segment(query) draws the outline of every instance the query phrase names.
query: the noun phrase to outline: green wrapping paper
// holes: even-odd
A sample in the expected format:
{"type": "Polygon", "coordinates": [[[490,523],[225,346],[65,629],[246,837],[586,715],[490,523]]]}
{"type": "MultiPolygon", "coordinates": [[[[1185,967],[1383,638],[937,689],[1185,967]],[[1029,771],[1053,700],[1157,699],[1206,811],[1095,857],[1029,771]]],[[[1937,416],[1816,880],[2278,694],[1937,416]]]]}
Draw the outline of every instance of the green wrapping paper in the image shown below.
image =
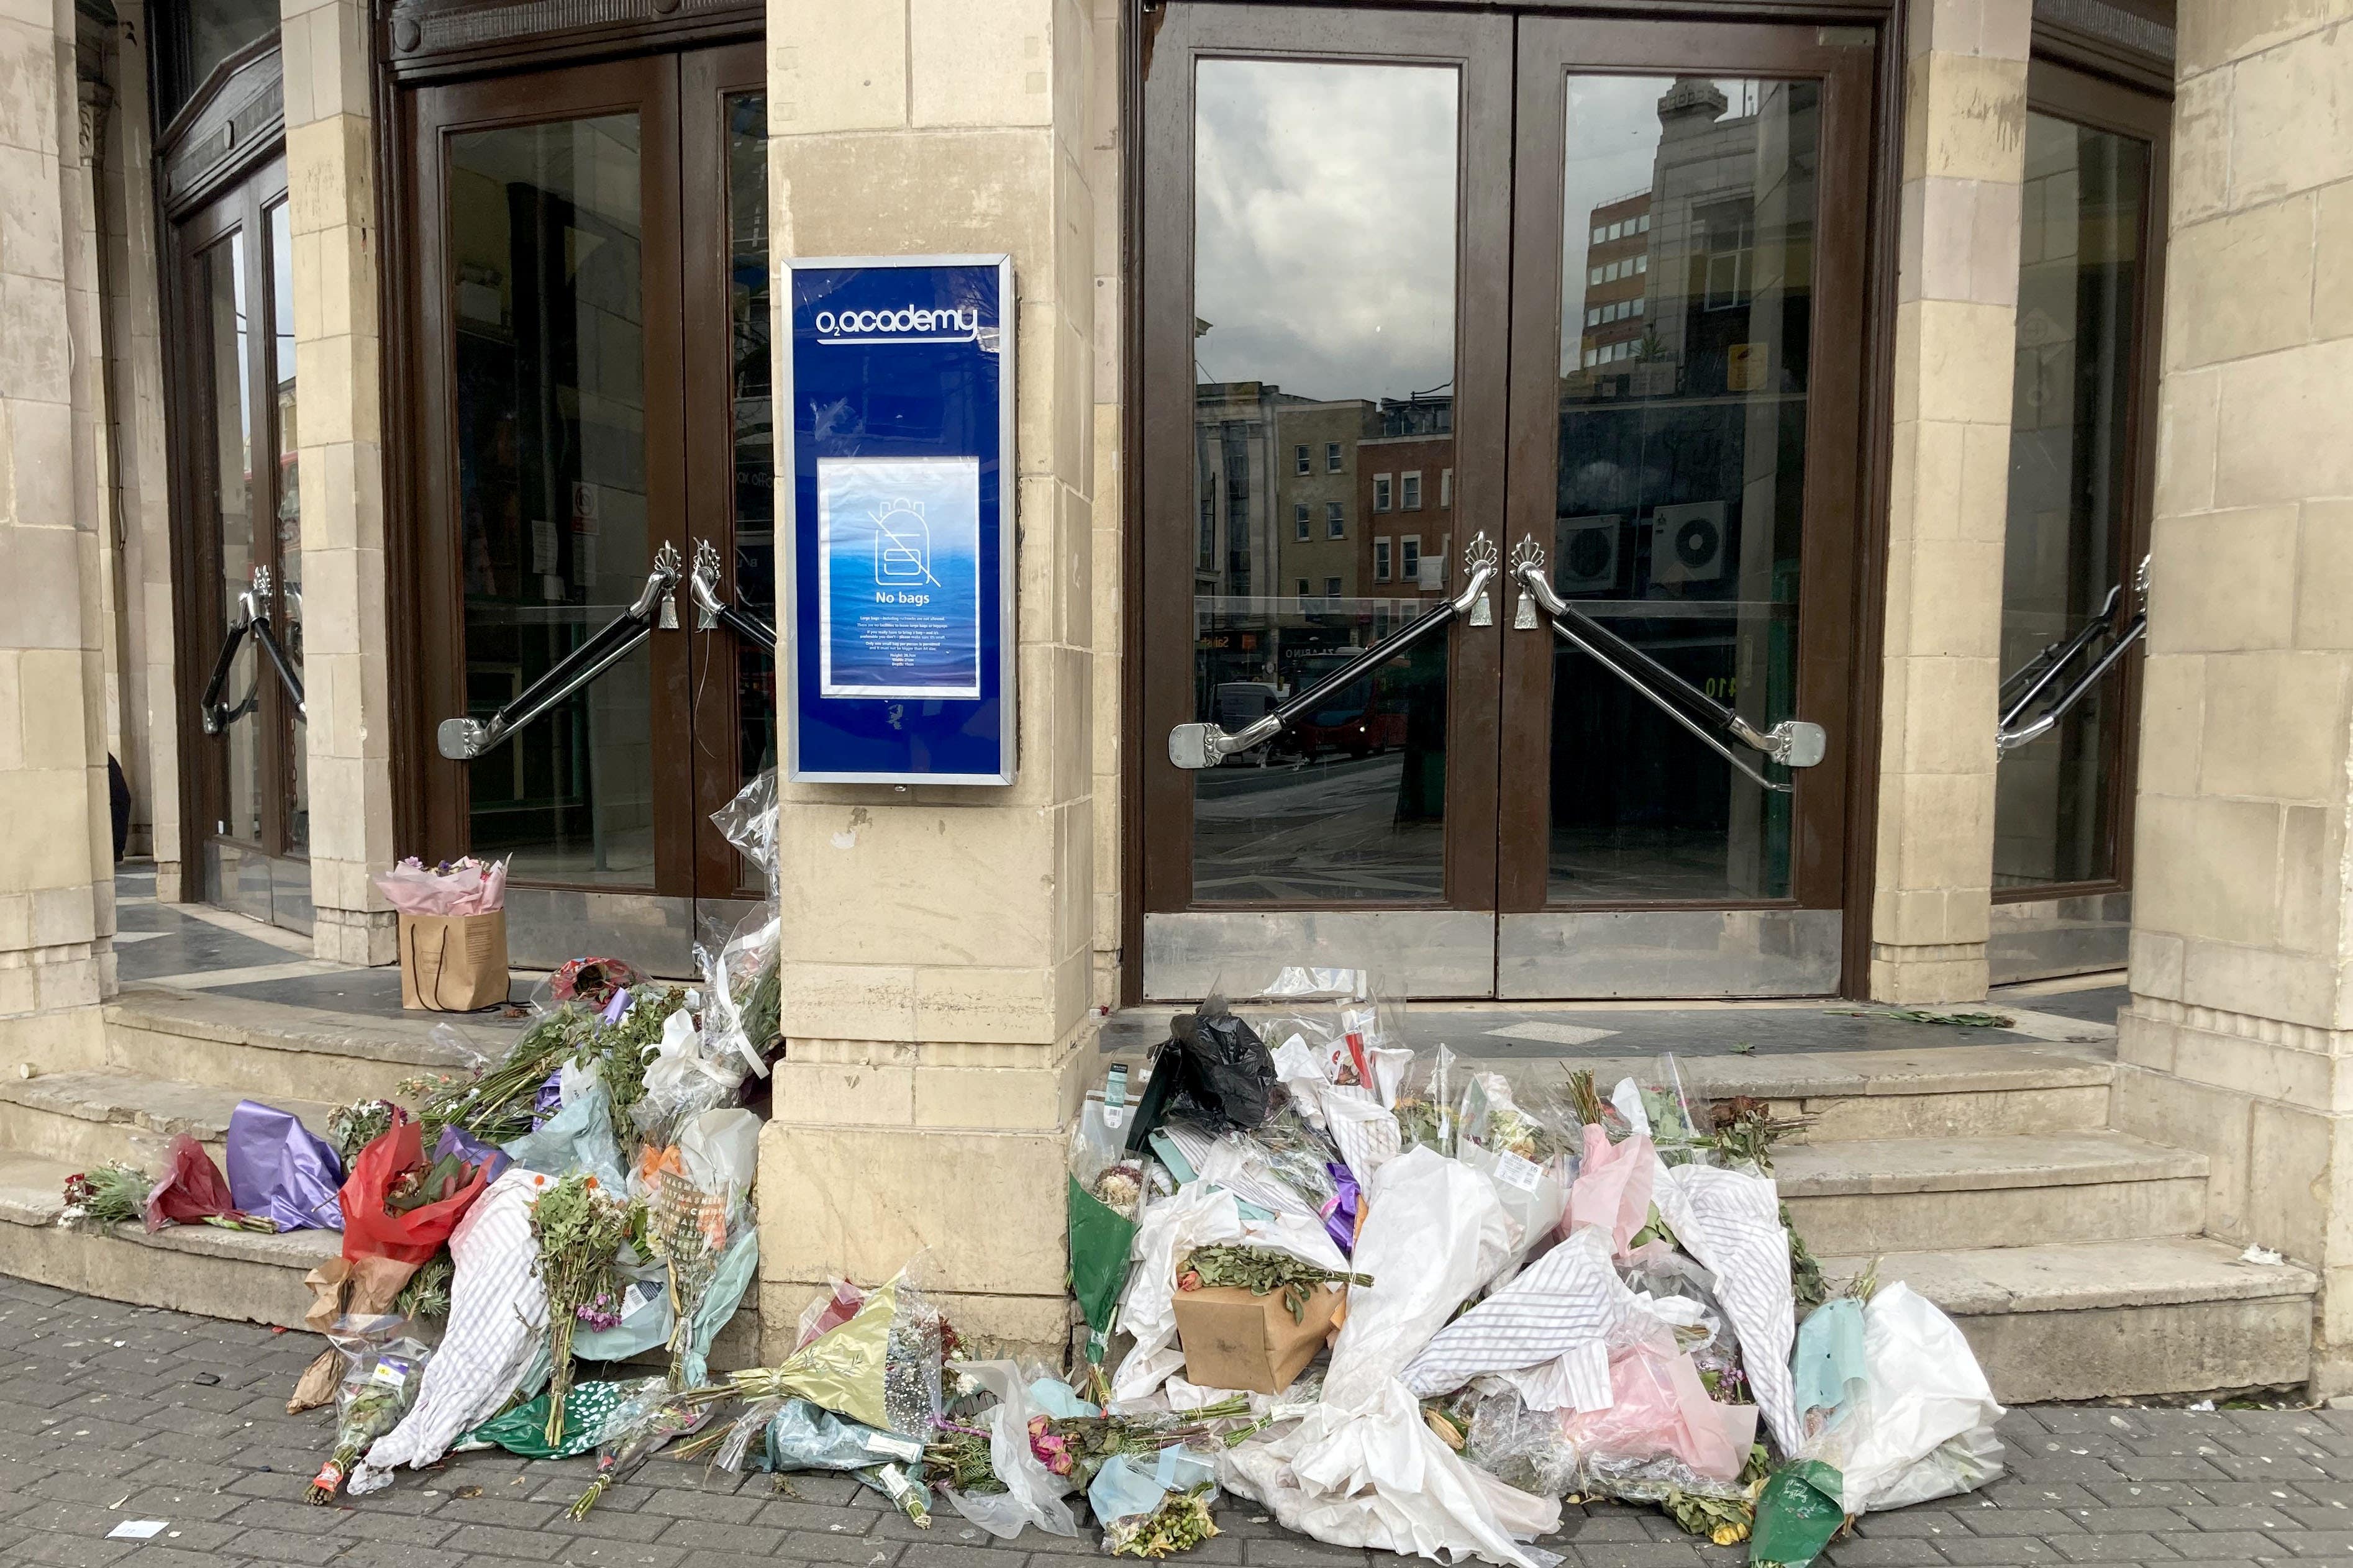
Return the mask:
{"type": "Polygon", "coordinates": [[[1101,1366],[1108,1346],[1113,1321],[1128,1271],[1136,1223],[1123,1216],[1087,1192],[1074,1177],[1066,1178],[1071,1287],[1091,1330],[1087,1349],[1090,1361],[1101,1366]]]}
{"type": "Polygon", "coordinates": [[[1813,1562],[1846,1522],[1842,1501],[1842,1478],[1838,1470],[1820,1460],[1798,1460],[1784,1467],[1768,1479],[1756,1506],[1749,1562],[1757,1568],[1803,1568],[1813,1562]]]}
{"type": "Polygon", "coordinates": [[[550,1397],[544,1391],[529,1402],[508,1410],[470,1430],[452,1446],[455,1450],[493,1445],[527,1458],[544,1459],[568,1458],[595,1451],[597,1434],[627,1393],[638,1385],[631,1383],[597,1382],[576,1385],[567,1395],[565,1428],[562,1442],[552,1447],[545,1442],[544,1431],[549,1416],[550,1397]]]}

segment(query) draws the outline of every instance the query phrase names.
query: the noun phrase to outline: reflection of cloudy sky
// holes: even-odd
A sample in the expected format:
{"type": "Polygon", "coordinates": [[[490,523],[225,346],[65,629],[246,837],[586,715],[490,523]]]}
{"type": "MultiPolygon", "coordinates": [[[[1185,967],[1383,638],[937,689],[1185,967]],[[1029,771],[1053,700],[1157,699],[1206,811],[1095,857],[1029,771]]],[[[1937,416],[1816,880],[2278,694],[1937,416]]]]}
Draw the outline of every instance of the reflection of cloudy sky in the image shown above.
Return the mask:
{"type": "Polygon", "coordinates": [[[1196,315],[1210,326],[1194,345],[1202,380],[1276,382],[1287,392],[1320,398],[1401,396],[1451,382],[1456,238],[1457,76],[1451,68],[1208,59],[1198,67],[1196,315]]]}

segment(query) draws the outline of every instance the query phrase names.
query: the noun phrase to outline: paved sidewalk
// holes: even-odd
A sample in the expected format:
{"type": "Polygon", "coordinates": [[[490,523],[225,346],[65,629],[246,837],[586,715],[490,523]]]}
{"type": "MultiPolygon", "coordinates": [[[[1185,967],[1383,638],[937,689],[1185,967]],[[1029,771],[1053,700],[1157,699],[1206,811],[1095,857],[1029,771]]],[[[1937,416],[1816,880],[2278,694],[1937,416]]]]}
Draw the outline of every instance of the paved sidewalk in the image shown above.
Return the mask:
{"type": "MultiPolygon", "coordinates": [[[[466,1455],[350,1507],[310,1508],[301,1494],[331,1439],[329,1415],[285,1415],[284,1395],[319,1345],[315,1338],[100,1301],[0,1277],[0,1563],[175,1568],[251,1563],[341,1568],[507,1568],[524,1563],[703,1568],[797,1563],[881,1568],[1061,1568],[1099,1546],[1028,1533],[999,1545],[945,1509],[923,1532],[848,1482],[830,1477],[737,1478],[658,1459],[575,1525],[561,1516],[590,1475],[589,1460],[533,1464],[493,1454],[466,1455]],[[125,1520],[168,1521],[148,1543],[105,1539],[125,1520]]],[[[2353,1563],[2353,1413],[2279,1411],[2194,1412],[2043,1406],[2015,1411],[2003,1426],[2013,1474],[1983,1493],[1870,1519],[1827,1559],[1837,1565],[2353,1563]]],[[[1657,1513],[1607,1507],[1571,1511],[1560,1538],[1546,1542],[1576,1568],[1675,1568],[1746,1562],[1746,1550],[1696,1547],[1657,1513]]],[[[1190,1555],[1214,1568],[1368,1568],[1366,1555],[1285,1534],[1243,1504],[1220,1510],[1221,1535],[1190,1555]]]]}

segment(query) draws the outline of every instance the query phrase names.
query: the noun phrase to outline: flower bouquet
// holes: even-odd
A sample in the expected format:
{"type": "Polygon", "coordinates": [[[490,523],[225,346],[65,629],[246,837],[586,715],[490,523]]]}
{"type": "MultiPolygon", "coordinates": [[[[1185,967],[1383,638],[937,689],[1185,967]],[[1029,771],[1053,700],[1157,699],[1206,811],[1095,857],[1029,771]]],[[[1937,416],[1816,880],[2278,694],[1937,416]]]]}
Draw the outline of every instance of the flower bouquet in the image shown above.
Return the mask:
{"type": "Polygon", "coordinates": [[[350,1470],[373,1442],[397,1425],[414,1403],[431,1352],[416,1341],[401,1340],[379,1347],[353,1343],[337,1398],[337,1426],[333,1450],[311,1483],[306,1499],[316,1506],[332,1502],[350,1470]]]}
{"type": "Polygon", "coordinates": [[[618,1251],[629,1239],[633,1224],[632,1207],[602,1189],[596,1176],[576,1173],[543,1188],[532,1205],[531,1221],[549,1317],[551,1369],[545,1442],[553,1448],[563,1440],[565,1400],[573,1377],[572,1342],[575,1327],[585,1318],[617,1321],[617,1301],[621,1287],[614,1270],[618,1251]]]}
{"type": "Polygon", "coordinates": [[[396,1108],[389,1129],[363,1149],[340,1193],[344,1234],[343,1253],[348,1259],[376,1255],[419,1266],[438,1252],[462,1216],[489,1184],[492,1161],[453,1139],[442,1138],[432,1161],[426,1161],[419,1124],[396,1108]]]}
{"type": "Polygon", "coordinates": [[[669,1347],[671,1354],[670,1376],[674,1385],[683,1380],[696,1320],[728,1244],[725,1197],[706,1193],[667,1160],[657,1166],[647,1202],[646,1237],[649,1253],[665,1265],[674,1324],[669,1347]]]}
{"type": "Polygon", "coordinates": [[[1216,1436],[1215,1422],[1247,1417],[1251,1414],[1248,1395],[1237,1394],[1228,1399],[1169,1415],[1119,1416],[1107,1415],[1060,1417],[1042,1414],[1032,1416],[1029,1424],[1031,1451],[1051,1474],[1068,1479],[1082,1489],[1091,1485],[1097,1471],[1114,1455],[1157,1456],[1162,1449],[1216,1436]]]}
{"type": "Polygon", "coordinates": [[[1105,1546],[1110,1555],[1158,1559],[1190,1549],[1220,1533],[1210,1516],[1207,1500],[1212,1485],[1204,1483],[1187,1489],[1169,1492],[1156,1510],[1113,1521],[1105,1529],[1105,1546]]]}
{"type": "Polygon", "coordinates": [[[575,1521],[585,1518],[605,1492],[627,1478],[671,1439],[694,1432],[709,1415],[708,1405],[698,1405],[670,1388],[666,1378],[653,1377],[637,1383],[607,1419],[597,1435],[596,1474],[589,1486],[566,1511],[566,1517],[575,1521]]]}
{"type": "Polygon", "coordinates": [[[65,1206],[58,1222],[73,1228],[97,1230],[142,1218],[153,1180],[142,1171],[123,1163],[112,1162],[68,1176],[62,1192],[65,1206]]]}
{"type": "Polygon", "coordinates": [[[175,1134],[168,1145],[164,1173],[147,1193],[143,1207],[144,1228],[152,1234],[172,1224],[206,1223],[225,1228],[268,1232],[278,1228],[271,1220],[246,1215],[237,1208],[227,1180],[202,1146],[187,1133],[175,1134]]]}

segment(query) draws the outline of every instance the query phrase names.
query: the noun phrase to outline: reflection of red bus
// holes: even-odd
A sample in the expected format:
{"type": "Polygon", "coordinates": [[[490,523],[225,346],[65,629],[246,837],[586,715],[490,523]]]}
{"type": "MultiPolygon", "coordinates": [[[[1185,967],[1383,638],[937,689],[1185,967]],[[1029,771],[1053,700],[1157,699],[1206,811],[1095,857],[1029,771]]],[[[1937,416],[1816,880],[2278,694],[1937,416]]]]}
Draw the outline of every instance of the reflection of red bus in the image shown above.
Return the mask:
{"type": "Polygon", "coordinates": [[[1358,758],[1404,746],[1406,740],[1405,668],[1394,662],[1334,694],[1292,727],[1299,752],[1311,759],[1324,751],[1338,751],[1358,758]]]}

